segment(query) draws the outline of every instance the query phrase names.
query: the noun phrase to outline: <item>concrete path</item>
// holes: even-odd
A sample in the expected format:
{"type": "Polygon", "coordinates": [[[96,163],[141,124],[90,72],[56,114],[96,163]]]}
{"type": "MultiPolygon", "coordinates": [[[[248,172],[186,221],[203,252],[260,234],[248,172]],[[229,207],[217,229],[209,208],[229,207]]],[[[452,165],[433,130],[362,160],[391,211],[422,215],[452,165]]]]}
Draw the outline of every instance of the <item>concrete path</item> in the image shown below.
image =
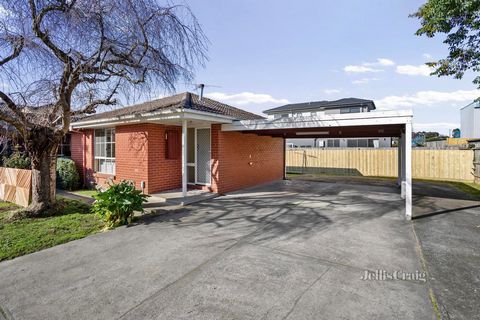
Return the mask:
{"type": "MultiPolygon", "coordinates": [[[[414,229],[420,243],[432,286],[438,303],[439,310],[443,319],[480,319],[480,202],[440,199],[433,200],[435,209],[430,211],[437,213],[414,221],[414,229]]],[[[423,207],[425,211],[427,207],[423,207]]]]}
{"type": "Polygon", "coordinates": [[[411,280],[360,280],[368,272],[424,272],[411,222],[403,220],[403,202],[396,191],[389,187],[294,181],[281,181],[185,207],[181,212],[160,216],[137,225],[95,235],[12,260],[0,263],[0,306],[12,314],[15,319],[370,319],[431,319],[436,316],[429,297],[430,282],[411,280]]]}

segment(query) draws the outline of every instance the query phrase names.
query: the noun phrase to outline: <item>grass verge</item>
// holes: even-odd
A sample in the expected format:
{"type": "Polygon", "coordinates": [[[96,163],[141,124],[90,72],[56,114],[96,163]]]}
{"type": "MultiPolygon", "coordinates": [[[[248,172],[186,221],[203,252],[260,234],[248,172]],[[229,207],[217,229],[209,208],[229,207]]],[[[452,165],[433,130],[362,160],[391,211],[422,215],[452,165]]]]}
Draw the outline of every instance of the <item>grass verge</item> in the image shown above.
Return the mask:
{"type": "Polygon", "coordinates": [[[71,191],[71,193],[81,196],[88,197],[93,197],[97,192],[97,190],[85,189],[86,190],[81,190],[71,191]]]}
{"type": "Polygon", "coordinates": [[[53,216],[34,218],[28,218],[12,221],[9,217],[18,207],[6,202],[0,202],[0,261],[10,259],[74,240],[82,238],[94,233],[101,231],[103,227],[103,223],[97,216],[90,212],[89,206],[84,203],[79,201],[62,198],[58,200],[58,204],[61,208],[60,213],[53,216]]]}

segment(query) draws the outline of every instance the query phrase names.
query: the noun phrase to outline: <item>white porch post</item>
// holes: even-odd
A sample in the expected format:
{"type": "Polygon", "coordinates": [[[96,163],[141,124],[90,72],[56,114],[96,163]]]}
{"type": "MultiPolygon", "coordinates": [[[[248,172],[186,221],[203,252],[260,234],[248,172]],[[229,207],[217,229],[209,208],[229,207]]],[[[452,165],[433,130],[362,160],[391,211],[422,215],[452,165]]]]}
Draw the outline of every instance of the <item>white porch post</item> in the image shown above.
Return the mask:
{"type": "Polygon", "coordinates": [[[183,119],[182,122],[182,196],[185,197],[187,196],[187,120],[183,119]]]}
{"type": "Polygon", "coordinates": [[[412,141],[412,126],[411,122],[405,123],[405,144],[404,152],[405,176],[405,215],[407,220],[412,220],[412,141]]]}

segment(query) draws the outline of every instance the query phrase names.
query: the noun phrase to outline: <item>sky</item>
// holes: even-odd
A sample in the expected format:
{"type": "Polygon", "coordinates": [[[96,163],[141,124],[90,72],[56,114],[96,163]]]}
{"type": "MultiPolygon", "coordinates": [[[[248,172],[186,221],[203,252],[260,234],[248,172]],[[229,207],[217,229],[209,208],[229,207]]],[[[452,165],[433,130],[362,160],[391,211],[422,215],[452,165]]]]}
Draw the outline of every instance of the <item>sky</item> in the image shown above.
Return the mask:
{"type": "MultiPolygon", "coordinates": [[[[196,16],[210,42],[208,54],[209,59],[204,68],[197,69],[194,83],[206,83],[205,95],[212,98],[255,113],[289,103],[336,99],[354,97],[374,100],[378,110],[412,109],[414,113],[414,130],[437,131],[446,134],[452,129],[460,126],[460,108],[468,104],[480,95],[472,81],[474,77],[470,72],[461,80],[445,77],[428,76],[430,71],[425,63],[446,56],[448,52],[443,35],[433,38],[421,37],[414,35],[419,26],[419,20],[408,17],[425,1],[409,0],[352,0],[318,1],[250,0],[235,1],[215,0],[184,0],[196,16]]],[[[178,85],[177,91],[195,91],[193,85],[178,85]]]]}

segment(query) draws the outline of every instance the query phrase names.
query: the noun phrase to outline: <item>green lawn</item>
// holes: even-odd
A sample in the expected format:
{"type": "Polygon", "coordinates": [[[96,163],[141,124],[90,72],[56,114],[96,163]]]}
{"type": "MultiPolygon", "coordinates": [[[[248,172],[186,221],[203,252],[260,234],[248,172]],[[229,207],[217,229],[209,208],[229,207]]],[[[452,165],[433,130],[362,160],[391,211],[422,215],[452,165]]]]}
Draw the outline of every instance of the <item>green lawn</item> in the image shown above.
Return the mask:
{"type": "Polygon", "coordinates": [[[93,195],[97,193],[97,190],[85,189],[86,190],[81,190],[71,191],[71,193],[76,194],[82,196],[88,197],[92,197],[93,195]]]}
{"type": "Polygon", "coordinates": [[[73,240],[82,238],[94,233],[99,232],[104,226],[103,222],[96,216],[89,212],[89,206],[80,201],[65,199],[59,199],[59,204],[63,206],[61,214],[49,217],[33,218],[11,221],[8,218],[12,210],[18,209],[14,205],[4,202],[0,202],[0,261],[20,256],[47,248],[73,240]]]}

